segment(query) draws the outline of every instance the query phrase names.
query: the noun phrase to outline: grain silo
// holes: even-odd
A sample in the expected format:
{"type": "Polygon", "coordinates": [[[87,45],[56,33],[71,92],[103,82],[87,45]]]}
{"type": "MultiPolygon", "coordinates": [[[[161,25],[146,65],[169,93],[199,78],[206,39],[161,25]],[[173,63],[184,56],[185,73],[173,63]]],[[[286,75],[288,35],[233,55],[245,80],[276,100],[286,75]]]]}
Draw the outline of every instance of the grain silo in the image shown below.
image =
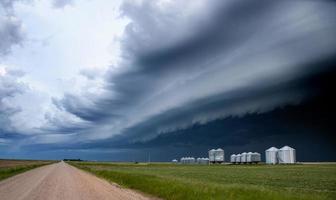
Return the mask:
{"type": "Polygon", "coordinates": [[[185,164],[189,164],[190,160],[190,157],[185,157],[185,164]]]}
{"type": "Polygon", "coordinates": [[[234,154],[233,153],[230,157],[230,162],[232,163],[236,163],[236,155],[234,154]]]}
{"type": "Polygon", "coordinates": [[[241,163],[246,163],[247,161],[247,153],[245,152],[244,151],[241,155],[241,163]]]}
{"type": "Polygon", "coordinates": [[[266,163],[269,164],[277,164],[278,162],[278,151],[280,150],[275,147],[272,147],[270,148],[265,151],[266,163]]]}
{"type": "Polygon", "coordinates": [[[241,162],[241,154],[237,154],[236,157],[236,163],[240,164],[241,162]]]}
{"type": "Polygon", "coordinates": [[[224,150],[220,148],[219,148],[215,150],[215,162],[218,163],[223,163],[224,161],[224,150]]]}
{"type": "Polygon", "coordinates": [[[296,154],[295,149],[292,148],[288,146],[285,146],[280,149],[279,148],[278,155],[278,160],[280,164],[294,164],[296,161],[296,154]]]}
{"type": "Polygon", "coordinates": [[[178,160],[177,159],[173,159],[172,162],[173,164],[177,164],[178,162],[178,160]]]}
{"type": "Polygon", "coordinates": [[[252,163],[256,163],[261,162],[261,154],[256,152],[255,151],[252,155],[252,160],[251,158],[252,162],[252,163]]]}
{"type": "Polygon", "coordinates": [[[190,164],[195,164],[195,158],[194,157],[190,157],[190,164]]]}
{"type": "Polygon", "coordinates": [[[248,152],[246,156],[246,162],[248,163],[252,163],[253,155],[253,153],[252,152],[248,152]]]}
{"type": "Polygon", "coordinates": [[[214,163],[215,162],[215,158],[216,150],[214,149],[210,149],[212,150],[209,150],[208,154],[209,152],[209,161],[210,163],[214,163]]]}

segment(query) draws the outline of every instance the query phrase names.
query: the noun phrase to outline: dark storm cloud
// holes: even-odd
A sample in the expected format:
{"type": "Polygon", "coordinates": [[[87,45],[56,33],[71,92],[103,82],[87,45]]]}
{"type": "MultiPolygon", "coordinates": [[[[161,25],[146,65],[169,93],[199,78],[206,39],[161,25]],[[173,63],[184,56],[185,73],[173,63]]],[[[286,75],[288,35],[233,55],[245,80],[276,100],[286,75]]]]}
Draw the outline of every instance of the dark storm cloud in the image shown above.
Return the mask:
{"type": "Polygon", "coordinates": [[[91,128],[94,133],[96,127],[105,126],[106,137],[117,134],[131,132],[134,138],[148,137],[142,135],[142,128],[147,136],[190,126],[194,123],[205,123],[220,117],[232,115],[240,115],[267,110],[280,106],[299,102],[304,96],[304,88],[289,89],[293,81],[315,73],[320,69],[311,64],[319,60],[334,56],[336,41],[332,38],[336,33],[336,20],[335,3],[330,1],[262,1],[248,1],[205,2],[199,7],[193,7],[192,2],[176,2],[162,6],[155,1],[145,1],[141,3],[125,3],[121,8],[124,15],[132,21],[127,25],[122,42],[122,54],[125,59],[120,64],[120,68],[116,71],[108,72],[104,88],[107,92],[103,97],[66,95],[63,99],[53,101],[58,108],[87,121],[94,122],[98,125],[91,128]],[[235,105],[238,109],[234,110],[230,105],[235,105]],[[281,87],[281,92],[277,91],[281,87]]]}

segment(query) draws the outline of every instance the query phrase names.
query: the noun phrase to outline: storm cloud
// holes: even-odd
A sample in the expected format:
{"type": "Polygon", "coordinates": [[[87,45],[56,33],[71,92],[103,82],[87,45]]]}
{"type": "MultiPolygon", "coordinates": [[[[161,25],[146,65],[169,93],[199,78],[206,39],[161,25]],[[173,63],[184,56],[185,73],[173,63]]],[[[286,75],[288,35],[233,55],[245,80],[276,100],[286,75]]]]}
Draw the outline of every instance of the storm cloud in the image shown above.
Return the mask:
{"type": "Polygon", "coordinates": [[[54,104],[83,119],[99,124],[100,128],[96,129],[104,137],[132,132],[132,139],[147,139],[161,133],[188,127],[195,123],[206,123],[213,120],[229,116],[241,116],[248,113],[265,112],[287,104],[296,104],[302,100],[308,92],[302,87],[292,88],[292,83],[297,80],[326,69],[314,66],[315,62],[334,56],[335,50],[335,41],[331,37],[336,33],[335,24],[335,4],[328,1],[320,2],[307,1],[255,2],[228,1],[224,3],[200,1],[196,4],[186,1],[179,3],[160,3],[153,1],[145,1],[137,4],[126,2],[121,7],[123,16],[132,20],[127,26],[122,41],[122,54],[124,58],[120,64],[120,70],[107,72],[105,76],[104,94],[97,98],[66,96],[54,104]],[[157,122],[161,117],[157,116],[165,116],[165,120],[157,122]],[[141,132],[143,126],[149,127],[145,131],[141,132]]]}
{"type": "MultiPolygon", "coordinates": [[[[233,150],[249,145],[259,151],[267,144],[266,139],[258,143],[258,137],[270,138],[268,143],[276,142],[279,137],[284,136],[295,141],[306,132],[309,138],[315,138],[322,128],[307,129],[297,126],[290,130],[286,128],[287,118],[301,112],[321,114],[315,110],[322,98],[330,89],[325,84],[319,88],[322,78],[315,82],[315,78],[335,73],[336,36],[336,3],[332,1],[245,1],[239,0],[217,1],[213,0],[159,1],[150,0],[146,1],[123,1],[118,9],[119,19],[127,22],[120,37],[110,38],[118,41],[118,59],[108,66],[100,68],[94,67],[78,70],[61,94],[47,96],[41,113],[32,128],[25,132],[23,148],[36,152],[42,149],[63,152],[69,150],[86,151],[91,149],[130,154],[139,149],[145,152],[156,148],[177,149],[170,151],[179,156],[184,151],[196,152],[205,151],[219,138],[215,144],[219,146],[228,146],[233,150]],[[269,126],[262,127],[264,121],[268,122],[269,126]],[[278,131],[274,131],[271,126],[278,127],[278,131]],[[294,131],[301,131],[296,137],[294,131]],[[203,146],[197,150],[197,145],[203,146]]],[[[8,56],[13,45],[20,44],[22,40],[22,24],[11,11],[12,5],[5,0],[2,6],[4,23],[0,23],[0,54],[8,56]]],[[[7,122],[17,110],[4,104],[5,100],[19,91],[6,92],[1,86],[8,79],[6,75],[0,78],[0,96],[1,104],[0,124],[18,124],[7,122]]],[[[62,8],[68,5],[76,6],[73,1],[55,0],[49,3],[55,8],[62,8]]],[[[320,139],[330,136],[330,129],[322,133],[320,139]]],[[[13,81],[14,88],[20,86],[19,82],[13,81]]],[[[6,143],[7,137],[3,136],[1,141],[6,143]]],[[[322,126],[329,126],[329,124],[318,123],[322,126]]],[[[298,124],[304,124],[297,118],[298,124]]],[[[58,12],[66,12],[64,8],[58,12]]],[[[326,107],[323,112],[329,112],[326,107]]]]}

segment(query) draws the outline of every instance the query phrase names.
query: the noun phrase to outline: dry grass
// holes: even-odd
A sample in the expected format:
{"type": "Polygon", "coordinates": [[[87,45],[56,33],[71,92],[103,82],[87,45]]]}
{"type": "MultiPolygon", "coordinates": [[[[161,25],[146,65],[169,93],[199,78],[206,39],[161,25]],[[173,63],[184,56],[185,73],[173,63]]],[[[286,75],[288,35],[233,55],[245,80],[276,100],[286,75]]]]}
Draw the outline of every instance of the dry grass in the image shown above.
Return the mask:
{"type": "Polygon", "coordinates": [[[48,161],[30,160],[0,160],[0,181],[7,178],[18,174],[34,168],[39,167],[44,165],[53,163],[55,161],[48,161]]]}

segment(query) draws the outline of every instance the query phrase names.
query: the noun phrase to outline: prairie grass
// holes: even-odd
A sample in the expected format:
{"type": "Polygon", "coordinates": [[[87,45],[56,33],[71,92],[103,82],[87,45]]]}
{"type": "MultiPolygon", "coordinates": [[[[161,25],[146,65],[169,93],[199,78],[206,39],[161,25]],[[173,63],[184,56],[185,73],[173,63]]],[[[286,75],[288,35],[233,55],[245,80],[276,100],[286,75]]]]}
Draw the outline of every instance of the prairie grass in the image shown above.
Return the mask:
{"type": "Polygon", "coordinates": [[[171,199],[175,200],[184,199],[253,199],[277,200],[288,199],[310,199],[314,200],[325,199],[336,199],[336,165],[278,165],[274,166],[262,165],[242,165],[238,166],[228,165],[204,166],[200,165],[149,164],[109,163],[87,162],[71,162],[70,164],[125,187],[138,190],[165,199],[171,199]]]}

